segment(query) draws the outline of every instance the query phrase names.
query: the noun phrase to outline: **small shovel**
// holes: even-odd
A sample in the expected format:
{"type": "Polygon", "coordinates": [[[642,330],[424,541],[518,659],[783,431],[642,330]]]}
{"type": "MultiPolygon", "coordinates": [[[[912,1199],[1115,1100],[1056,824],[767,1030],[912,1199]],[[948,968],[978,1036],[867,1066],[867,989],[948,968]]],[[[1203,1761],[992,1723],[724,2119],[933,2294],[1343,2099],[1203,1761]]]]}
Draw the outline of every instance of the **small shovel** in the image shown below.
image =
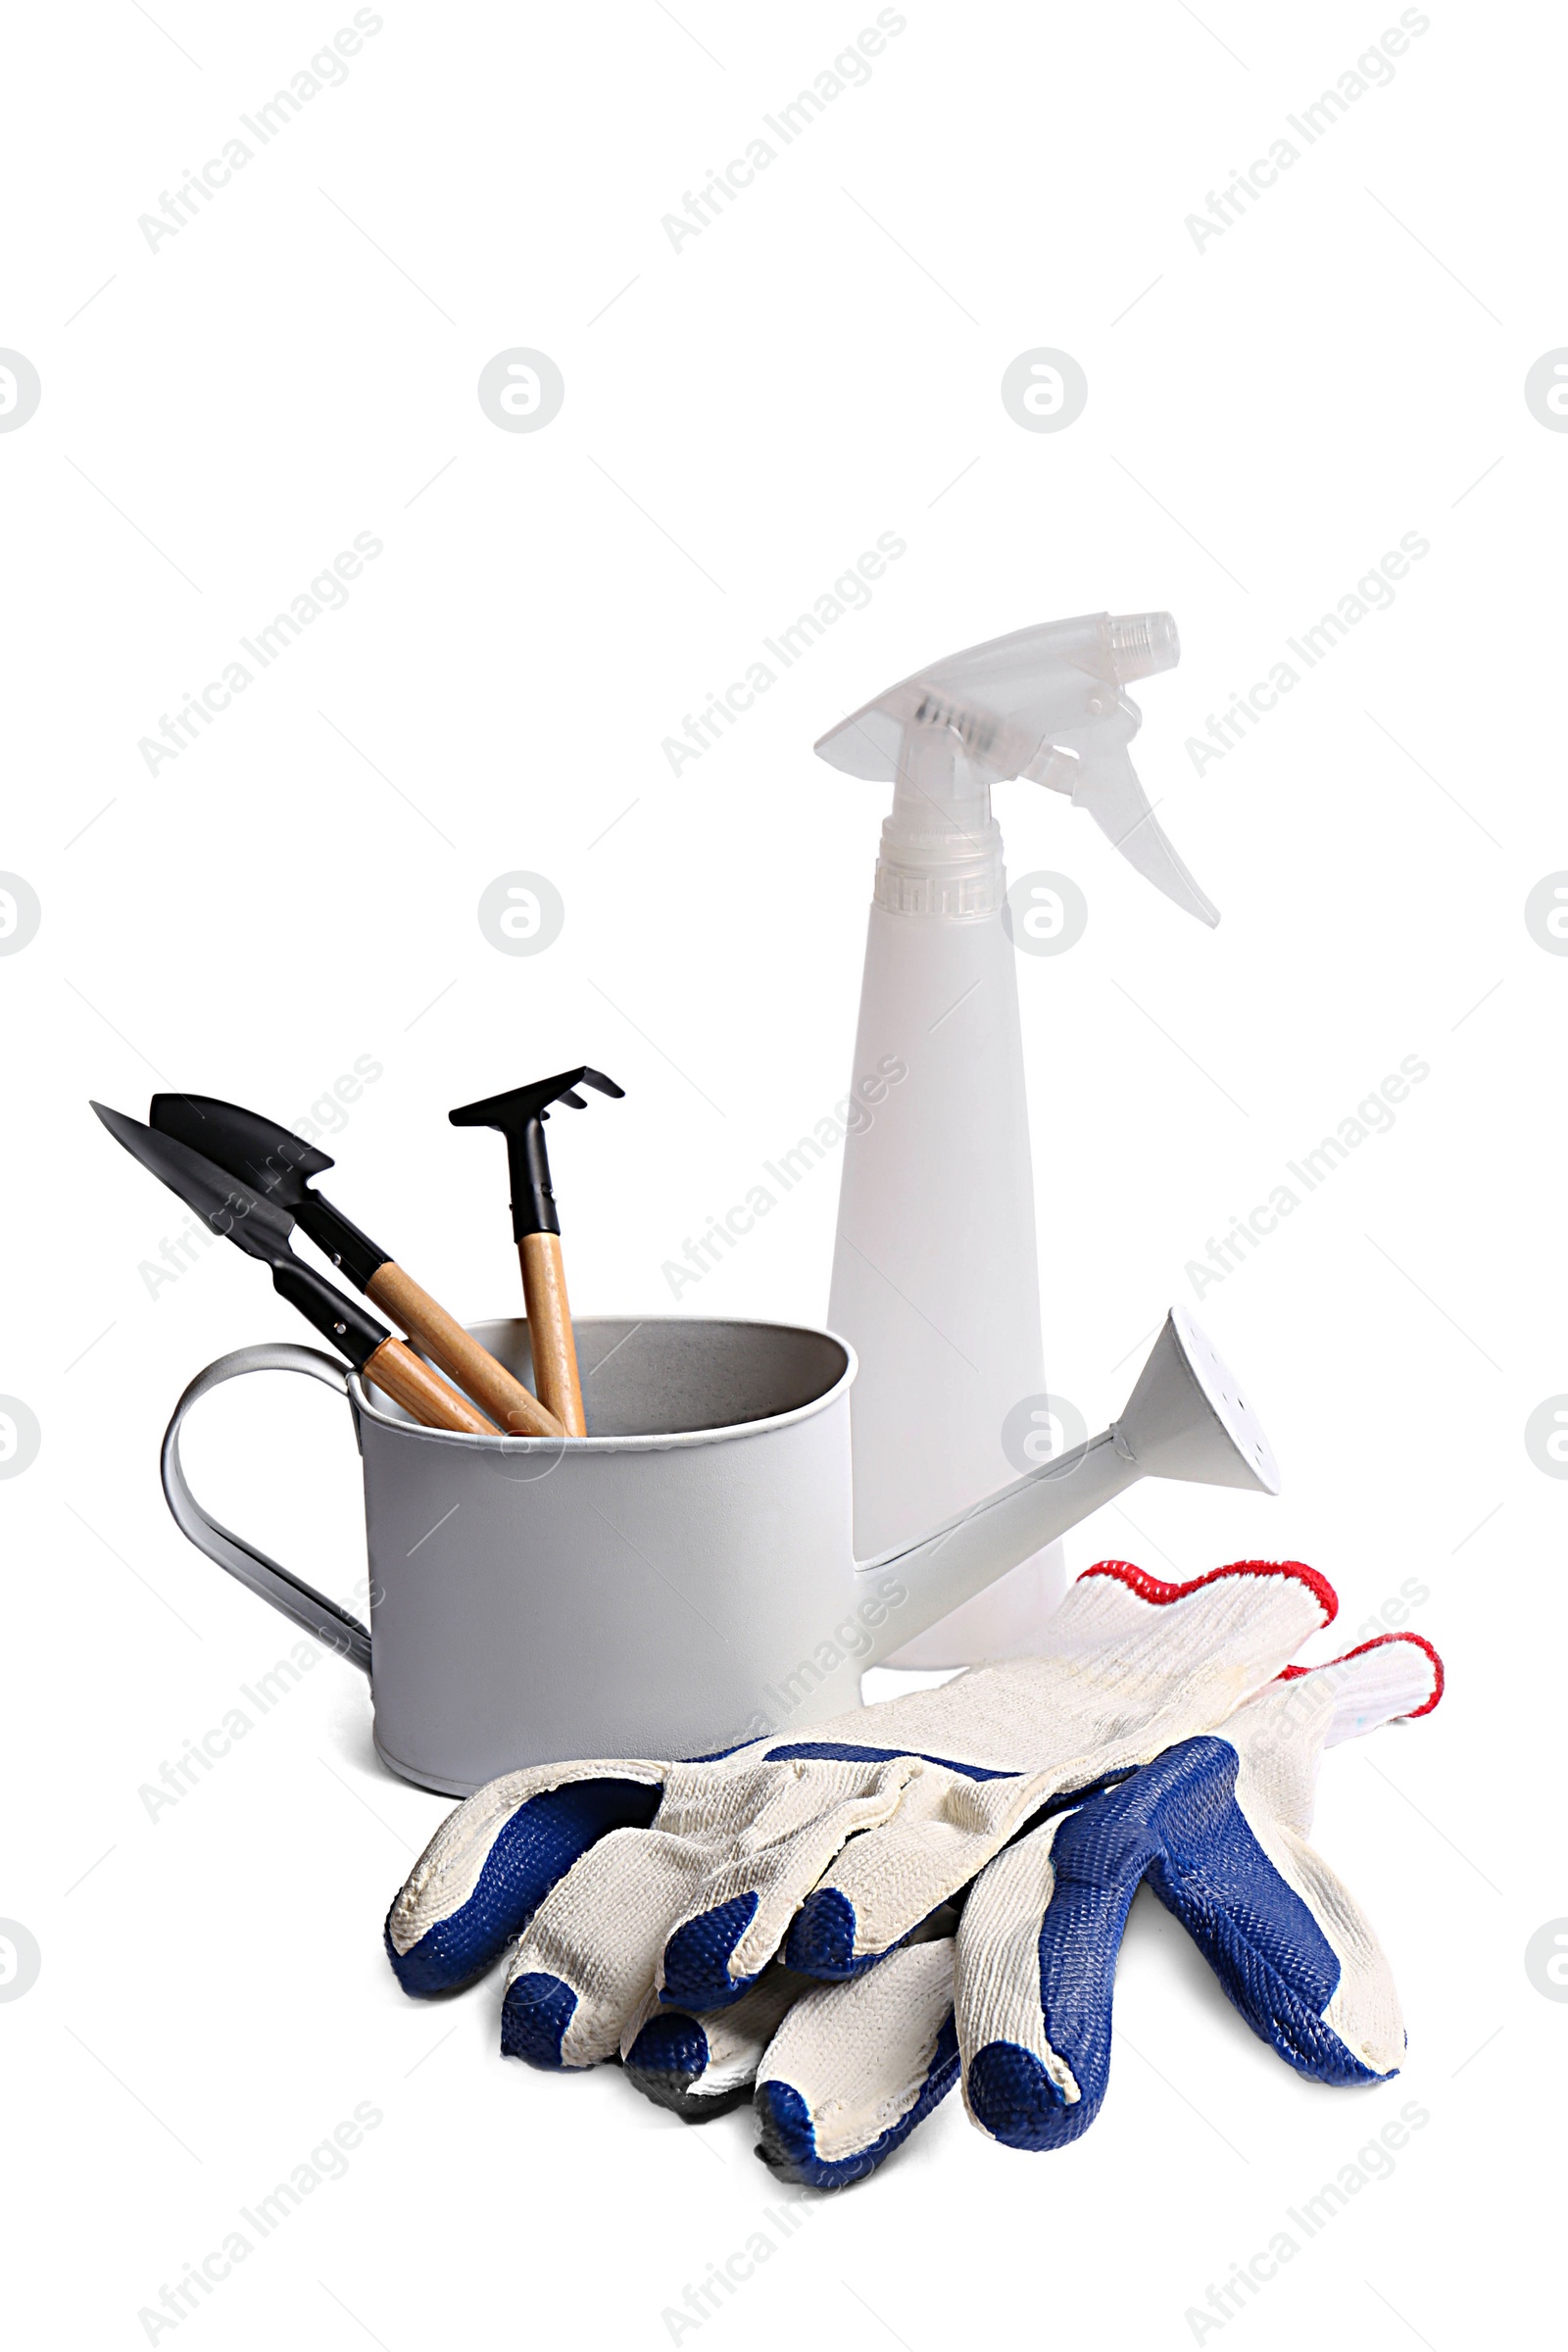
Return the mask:
{"type": "Polygon", "coordinates": [[[289,1237],[296,1219],[288,1209],[265,1199],[182,1143],[94,1102],[90,1106],[117,1141],[166,1185],[217,1234],[271,1267],[273,1286],[355,1368],[388,1394],[423,1426],[479,1435],[500,1435],[492,1423],[379,1322],[292,1254],[289,1237]]]}
{"type": "Polygon", "coordinates": [[[290,1131],[239,1105],[207,1096],[165,1093],[152,1098],[149,1114],[152,1128],[180,1142],[292,1213],[304,1231],[359,1290],[391,1316],[506,1432],[530,1436],[560,1436],[563,1431],[553,1415],[380,1248],[305,1182],[335,1163],[290,1131]]]}
{"type": "Polygon", "coordinates": [[[585,1065],[450,1111],[455,1126],[486,1126],[498,1129],[508,1140],[514,1233],[518,1246],[536,1384],[540,1398],[571,1437],[587,1434],[561,1248],[559,1219],[552,1188],[543,1126],[552,1105],[587,1106],[576,1087],[585,1084],[612,1098],[623,1098],[624,1091],[603,1074],[585,1065]]]}

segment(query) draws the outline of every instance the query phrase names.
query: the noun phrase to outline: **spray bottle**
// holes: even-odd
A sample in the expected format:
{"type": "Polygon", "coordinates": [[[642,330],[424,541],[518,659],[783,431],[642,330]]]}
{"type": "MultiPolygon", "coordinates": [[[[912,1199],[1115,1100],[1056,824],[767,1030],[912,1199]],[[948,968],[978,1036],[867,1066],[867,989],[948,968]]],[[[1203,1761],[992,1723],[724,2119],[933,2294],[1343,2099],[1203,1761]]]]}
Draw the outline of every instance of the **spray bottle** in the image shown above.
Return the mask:
{"type": "MultiPolygon", "coordinates": [[[[1127,752],[1142,716],[1123,689],[1180,660],[1176,625],[1168,613],[1098,615],[1035,626],[946,659],[895,686],[822,737],[815,752],[846,773],[896,787],[875,875],[852,1082],[858,1117],[846,1138],[828,1321],[861,1359],[852,1404],[857,1557],[872,1556],[975,1502],[1041,1455],[1041,1434],[1003,1433],[1045,1395],[1033,1186],[1014,953],[1008,929],[1002,837],[989,803],[993,784],[1019,777],[1069,795],[1155,887],[1209,926],[1219,917],[1155,822],[1127,752]]],[[[936,1668],[1029,1652],[1065,1585],[1059,1547],[1050,1546],[898,1652],[891,1664],[936,1668]]]]}

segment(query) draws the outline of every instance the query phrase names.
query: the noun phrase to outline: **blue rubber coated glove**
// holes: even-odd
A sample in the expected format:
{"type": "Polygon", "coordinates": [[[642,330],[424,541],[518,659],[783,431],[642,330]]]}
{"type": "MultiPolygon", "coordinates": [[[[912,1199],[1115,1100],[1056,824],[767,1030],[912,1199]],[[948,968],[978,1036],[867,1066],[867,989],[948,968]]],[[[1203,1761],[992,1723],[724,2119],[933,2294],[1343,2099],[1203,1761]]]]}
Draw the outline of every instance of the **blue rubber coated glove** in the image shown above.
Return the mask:
{"type": "MultiPolygon", "coordinates": [[[[1066,2146],[1095,2121],[1108,2082],[1115,1962],[1133,1894],[1144,1881],[1191,1933],[1246,2022],[1299,2073],[1329,2084],[1373,2082],[1397,2072],[1405,2042],[1399,2008],[1384,1955],[1356,1901],[1307,1842],[1318,1763],[1326,1746],[1435,1707],[1443,1690],[1442,1663],[1419,1636],[1389,1636],[1322,1668],[1292,1670],[1213,1733],[1179,1742],[1117,1786],[1037,1823],[986,1868],[968,1892],[956,1935],[908,1944],[860,1980],[793,1997],[765,2053],[740,2053],[729,2031],[718,2063],[733,2080],[749,2056],[757,2068],[761,2157],[783,2178],[820,2188],[843,2187],[874,2171],[940,2101],[961,2074],[970,2120],[1005,2145],[1034,2150],[1066,2146]]],[[[690,2076],[682,2112],[696,2114],[707,2070],[690,2076]]],[[[728,2021],[691,2020],[689,2027],[726,2034],[728,2021]]]]}
{"type": "Polygon", "coordinates": [[[881,1960],[979,1873],[1053,1797],[1099,1785],[1223,1722],[1336,1613],[1332,1589],[1301,1565],[1244,1562],[1175,1587],[1118,1561],[1080,1577],[1046,1630],[1040,1656],[977,1669],[943,1687],[850,1712],[797,1740],[760,1739],[722,1757],[690,1763],[644,1758],[534,1767],[488,1785],[448,1817],[391,1909],[385,1940],[399,1982],[416,1995],[449,1991],[484,1973],[516,1938],[503,2005],[503,2049],[542,2066],[581,2068],[614,2056],[639,2019],[637,2061],[652,2074],[682,2070],[655,2010],[708,2011],[768,1992],[762,1975],[775,1960],[811,1977],[851,1978],[881,1960]]]}

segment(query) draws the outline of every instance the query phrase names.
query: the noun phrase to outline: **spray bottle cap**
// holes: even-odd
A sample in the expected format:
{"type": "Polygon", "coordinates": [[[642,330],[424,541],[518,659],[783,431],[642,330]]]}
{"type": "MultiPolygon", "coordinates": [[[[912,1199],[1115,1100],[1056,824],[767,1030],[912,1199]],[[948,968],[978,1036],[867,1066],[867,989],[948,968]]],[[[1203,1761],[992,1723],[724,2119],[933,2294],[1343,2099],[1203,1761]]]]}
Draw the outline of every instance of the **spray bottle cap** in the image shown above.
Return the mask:
{"type": "Polygon", "coordinates": [[[956,849],[968,845],[971,864],[1000,864],[1000,842],[990,818],[989,788],[1016,776],[1069,795],[1153,886],[1211,927],[1220,917],[1155,821],[1127,751],[1142,715],[1123,690],[1128,684],[1176,665],[1181,652],[1173,616],[1156,612],[1126,616],[1104,613],[1041,624],[948,657],[894,686],[824,735],[814,747],[818,755],[852,776],[896,783],[894,811],[884,828],[883,862],[902,874],[952,870],[956,849]]]}

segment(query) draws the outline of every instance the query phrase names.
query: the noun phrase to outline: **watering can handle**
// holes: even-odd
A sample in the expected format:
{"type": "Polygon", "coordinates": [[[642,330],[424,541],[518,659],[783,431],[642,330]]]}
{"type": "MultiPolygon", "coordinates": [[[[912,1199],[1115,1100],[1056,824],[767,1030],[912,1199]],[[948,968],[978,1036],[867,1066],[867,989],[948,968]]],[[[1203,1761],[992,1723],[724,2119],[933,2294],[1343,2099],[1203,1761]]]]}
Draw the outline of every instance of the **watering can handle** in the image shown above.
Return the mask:
{"type": "Polygon", "coordinates": [[[164,1436],[161,1468],[166,1500],[179,1529],[199,1549],[318,1641],[370,1673],[371,1634],[358,1619],[211,1517],[195,1499],[184,1476],[179,1449],[179,1431],[190,1407],[213,1389],[237,1376],[264,1369],[287,1370],[317,1378],[346,1396],[349,1383],[343,1366],[321,1352],[293,1344],[265,1343],[238,1349],[210,1364],[186,1387],[164,1436]]]}

